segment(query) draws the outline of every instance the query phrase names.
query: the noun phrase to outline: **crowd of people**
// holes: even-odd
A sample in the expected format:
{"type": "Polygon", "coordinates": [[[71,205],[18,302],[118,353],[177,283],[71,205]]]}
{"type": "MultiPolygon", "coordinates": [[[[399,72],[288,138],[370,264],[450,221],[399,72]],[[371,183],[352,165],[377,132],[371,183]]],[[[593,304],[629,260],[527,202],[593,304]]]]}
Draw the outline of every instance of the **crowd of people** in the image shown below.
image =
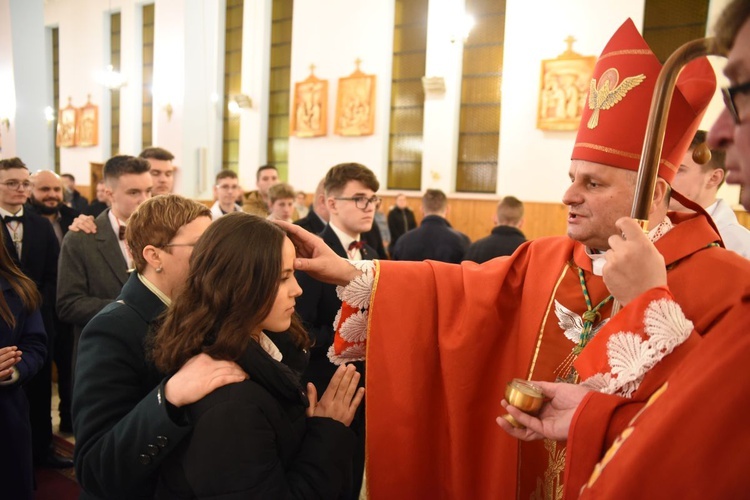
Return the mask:
{"type": "Polygon", "coordinates": [[[6,446],[0,460],[0,483],[7,498],[33,499],[34,467],[71,467],[73,462],[54,453],[51,414],[52,371],[56,365],[61,430],[75,436],[74,466],[84,499],[171,498],[488,498],[739,497],[749,493],[744,483],[750,434],[743,430],[741,401],[750,394],[750,381],[742,364],[750,355],[746,334],[750,296],[750,234],[716,192],[724,181],[744,186],[741,203],[750,211],[750,85],[741,79],[750,73],[750,3],[733,0],[716,28],[729,59],[725,72],[733,86],[722,90],[726,108],[708,133],[697,129],[716,86],[713,70],[704,57],[687,64],[676,84],[648,220],[629,219],[651,98],[661,65],[629,19],[613,36],[596,64],[593,78],[639,76],[611,107],[589,106],[584,111],[568,169],[571,183],[561,199],[568,208],[567,235],[525,240],[523,202],[510,195],[498,201],[491,234],[474,242],[450,225],[449,198],[432,188],[422,193],[420,225],[402,193],[384,214],[377,175],[359,162],[332,165],[309,200],[266,164],[256,171],[256,189],[245,193],[234,170],[217,173],[212,207],[174,193],[174,155],[159,147],[108,159],[91,204],[76,190],[73,176],[32,170],[19,158],[0,159],[0,286],[0,434],[6,446]],[[546,398],[538,415],[525,413],[504,399],[506,381],[524,377],[546,398]]]}

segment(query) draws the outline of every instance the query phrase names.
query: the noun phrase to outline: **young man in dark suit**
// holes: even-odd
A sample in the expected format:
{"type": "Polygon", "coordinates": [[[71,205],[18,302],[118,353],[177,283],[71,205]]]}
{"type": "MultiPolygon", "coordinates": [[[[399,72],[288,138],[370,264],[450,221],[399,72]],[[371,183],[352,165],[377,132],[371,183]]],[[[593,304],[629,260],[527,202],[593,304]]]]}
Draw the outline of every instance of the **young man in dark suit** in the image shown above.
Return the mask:
{"type": "Polygon", "coordinates": [[[492,230],[490,235],[471,244],[465,256],[465,260],[482,263],[499,256],[512,255],[519,246],[527,240],[520,229],[523,224],[524,207],[522,202],[513,196],[506,196],[497,205],[496,212],[493,217],[495,226],[492,230]]]}
{"type": "Polygon", "coordinates": [[[428,188],[422,198],[422,209],[424,216],[419,227],[408,232],[399,238],[392,250],[392,260],[413,261],[433,260],[451,263],[459,263],[464,260],[464,256],[471,242],[466,235],[452,228],[446,217],[448,212],[448,201],[446,195],[442,191],[428,188]]]}
{"type": "Polygon", "coordinates": [[[29,401],[29,411],[31,419],[33,455],[36,464],[57,467],[70,467],[72,463],[54,455],[52,448],[51,397],[51,348],[55,339],[54,311],[57,274],[57,261],[59,253],[59,243],[49,222],[42,217],[24,208],[31,186],[29,169],[19,158],[0,160],[0,214],[3,218],[3,227],[5,244],[9,253],[24,274],[34,281],[42,297],[41,312],[47,336],[47,356],[43,366],[25,387],[29,401]]]}
{"type": "Polygon", "coordinates": [[[140,204],[151,196],[152,178],[149,172],[150,166],[146,160],[129,156],[116,156],[106,161],[103,174],[112,206],[95,219],[96,233],[70,230],[65,237],[60,254],[60,273],[58,282],[57,309],[60,319],[74,325],[74,354],[83,327],[104,307],[115,300],[128,277],[128,269],[132,267],[124,238],[126,224],[130,216],[140,204]]]}
{"type": "MultiPolygon", "coordinates": [[[[381,201],[376,195],[380,183],[372,172],[366,167],[356,163],[346,163],[333,166],[325,176],[323,183],[326,205],[330,220],[319,235],[338,256],[355,261],[373,259],[378,257],[375,249],[362,241],[361,236],[372,229],[375,212],[381,201]]],[[[325,284],[314,279],[302,272],[297,272],[296,277],[304,293],[297,299],[296,311],[302,319],[314,343],[310,353],[310,361],[302,380],[314,383],[319,395],[323,393],[337,368],[330,362],[327,355],[333,341],[333,321],[341,305],[334,285],[325,284]]],[[[364,412],[362,405],[350,428],[359,436],[353,464],[353,487],[350,498],[358,499],[364,468],[364,412]]],[[[364,381],[364,364],[357,363],[357,367],[364,381]]]]}
{"type": "MultiPolygon", "coordinates": [[[[48,170],[40,170],[30,176],[31,190],[29,199],[23,209],[41,216],[50,222],[60,245],[71,223],[80,213],[76,210],[65,205],[63,201],[63,185],[61,179],[55,172],[48,170]]],[[[59,428],[61,432],[72,433],[72,422],[70,410],[72,391],[72,368],[73,342],[72,325],[61,321],[54,310],[54,339],[50,339],[52,349],[49,353],[57,368],[57,383],[58,387],[60,420],[59,428]]],[[[51,302],[53,309],[55,301],[51,302]]]]}

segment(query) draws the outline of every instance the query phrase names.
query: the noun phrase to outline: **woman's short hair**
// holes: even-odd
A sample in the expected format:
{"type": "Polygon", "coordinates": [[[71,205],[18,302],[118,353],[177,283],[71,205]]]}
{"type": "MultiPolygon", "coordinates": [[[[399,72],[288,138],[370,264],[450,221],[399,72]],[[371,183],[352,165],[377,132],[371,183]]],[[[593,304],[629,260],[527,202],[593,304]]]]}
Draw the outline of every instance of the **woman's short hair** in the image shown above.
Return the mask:
{"type": "Polygon", "coordinates": [[[147,263],[143,255],[143,250],[148,244],[168,252],[170,248],[165,246],[173,239],[180,228],[200,217],[206,217],[211,218],[211,211],[204,205],[176,194],[169,194],[152,197],[141,204],[131,216],[126,227],[126,240],[131,252],[135,269],[140,273],[144,273],[147,263]]]}
{"type": "MultiPolygon", "coordinates": [[[[195,246],[190,261],[190,270],[184,287],[167,312],[162,326],[154,336],[151,355],[157,367],[167,373],[177,370],[194,355],[204,352],[216,359],[237,360],[243,355],[259,326],[271,310],[278,291],[282,269],[282,250],[285,234],[278,226],[260,217],[235,211],[213,222],[195,246]]],[[[296,345],[302,348],[309,347],[309,340],[295,313],[289,330],[296,345]]]]}

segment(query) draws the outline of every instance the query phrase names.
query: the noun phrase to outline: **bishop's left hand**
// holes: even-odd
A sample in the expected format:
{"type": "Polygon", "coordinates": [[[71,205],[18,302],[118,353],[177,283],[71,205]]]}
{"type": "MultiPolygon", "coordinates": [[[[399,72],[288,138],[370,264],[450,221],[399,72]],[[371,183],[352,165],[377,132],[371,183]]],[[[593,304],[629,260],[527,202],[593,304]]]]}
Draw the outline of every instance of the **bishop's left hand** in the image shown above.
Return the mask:
{"type": "Polygon", "coordinates": [[[542,439],[551,439],[557,441],[566,441],[572,418],[581,402],[590,389],[574,384],[531,381],[534,385],[541,388],[545,397],[550,399],[544,403],[537,417],[525,413],[508,403],[504,398],[501,402],[502,407],[518,422],[526,427],[525,429],[515,428],[502,417],[497,417],[496,422],[505,432],[518,439],[525,441],[530,441],[542,439]]]}

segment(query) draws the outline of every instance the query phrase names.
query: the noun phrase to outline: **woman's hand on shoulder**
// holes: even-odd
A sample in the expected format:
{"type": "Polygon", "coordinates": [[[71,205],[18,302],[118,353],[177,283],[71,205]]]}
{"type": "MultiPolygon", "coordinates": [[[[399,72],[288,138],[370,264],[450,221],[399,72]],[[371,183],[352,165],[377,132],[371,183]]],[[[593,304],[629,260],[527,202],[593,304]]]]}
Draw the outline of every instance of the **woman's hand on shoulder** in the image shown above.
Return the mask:
{"type": "Polygon", "coordinates": [[[306,414],[311,417],[324,417],[331,418],[349,426],[353,419],[357,409],[364,397],[365,389],[357,387],[361,376],[353,365],[341,365],[336,371],[320,401],[317,401],[317,392],[313,384],[308,383],[308,396],[310,404],[306,414]]]}

